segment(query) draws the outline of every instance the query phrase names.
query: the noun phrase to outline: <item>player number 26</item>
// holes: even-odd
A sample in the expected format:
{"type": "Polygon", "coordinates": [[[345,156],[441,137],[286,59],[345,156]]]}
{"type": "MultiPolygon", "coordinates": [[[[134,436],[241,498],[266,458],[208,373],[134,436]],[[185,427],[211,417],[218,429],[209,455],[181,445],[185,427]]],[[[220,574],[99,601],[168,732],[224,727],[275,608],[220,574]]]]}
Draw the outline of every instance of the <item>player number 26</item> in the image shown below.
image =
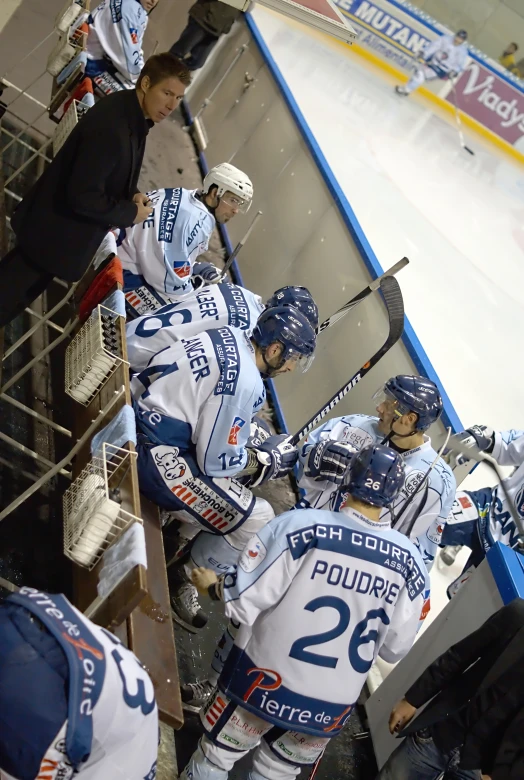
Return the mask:
{"type": "Polygon", "coordinates": [[[375,491],[379,490],[381,486],[380,482],[376,481],[373,481],[372,478],[368,478],[365,483],[366,488],[370,488],[375,491]]]}
{"type": "MultiPolygon", "coordinates": [[[[349,606],[342,599],[332,596],[323,596],[314,599],[304,606],[304,611],[315,612],[320,609],[329,608],[338,612],[339,618],[338,624],[328,631],[318,634],[306,636],[296,640],[292,645],[289,655],[293,658],[314,665],[335,669],[340,659],[332,656],[318,654],[306,649],[315,645],[321,645],[339,637],[346,632],[349,627],[351,614],[349,606]]],[[[378,631],[374,629],[368,630],[369,621],[379,619],[385,626],[391,622],[384,608],[369,610],[364,619],[357,623],[351,633],[348,645],[348,656],[351,666],[359,673],[367,673],[373,661],[362,658],[359,652],[361,646],[370,643],[375,643],[378,637],[378,631]]]]}

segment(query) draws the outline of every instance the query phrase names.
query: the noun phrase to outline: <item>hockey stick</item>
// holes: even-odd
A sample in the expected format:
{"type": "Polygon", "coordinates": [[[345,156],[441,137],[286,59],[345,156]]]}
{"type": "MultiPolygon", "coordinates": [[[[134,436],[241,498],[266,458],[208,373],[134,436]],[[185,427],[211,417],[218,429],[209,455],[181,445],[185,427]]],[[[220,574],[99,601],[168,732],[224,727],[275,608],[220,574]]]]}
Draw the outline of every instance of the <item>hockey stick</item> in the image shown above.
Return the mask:
{"type": "Polygon", "coordinates": [[[471,148],[466,145],[463,130],[462,119],[461,121],[458,105],[458,98],[455,87],[455,83],[453,79],[451,79],[453,94],[454,92],[454,101],[453,103],[455,120],[460,141],[462,148],[471,155],[475,156],[475,152],[471,148]]]}
{"type": "Polygon", "coordinates": [[[473,446],[465,445],[454,436],[450,440],[448,445],[450,450],[465,457],[465,458],[476,461],[480,463],[484,462],[496,473],[499,480],[500,486],[506,497],[514,523],[519,533],[518,546],[520,551],[524,552],[524,523],[513,500],[506,489],[504,483],[505,478],[496,460],[489,454],[480,450],[477,446],[473,446]]]}
{"type": "Polygon", "coordinates": [[[219,279],[218,283],[222,282],[225,276],[233,262],[233,261],[246,242],[249,237],[262,213],[261,211],[258,211],[253,220],[244,237],[238,243],[230,255],[225,264],[219,279]]]}
{"type": "Polygon", "coordinates": [[[389,323],[389,334],[385,343],[333,397],[291,438],[291,444],[295,445],[311,431],[342,399],[379,361],[394,345],[400,338],[403,332],[404,324],[404,308],[402,294],[397,281],[394,277],[387,277],[381,280],[380,286],[387,308],[389,323]]]}
{"type": "Polygon", "coordinates": [[[374,280],[353,298],[345,304],[338,310],[319,325],[317,329],[317,335],[336,323],[363,300],[380,287],[382,280],[387,277],[393,276],[408,264],[410,259],[404,257],[380,276],[374,280]]]}

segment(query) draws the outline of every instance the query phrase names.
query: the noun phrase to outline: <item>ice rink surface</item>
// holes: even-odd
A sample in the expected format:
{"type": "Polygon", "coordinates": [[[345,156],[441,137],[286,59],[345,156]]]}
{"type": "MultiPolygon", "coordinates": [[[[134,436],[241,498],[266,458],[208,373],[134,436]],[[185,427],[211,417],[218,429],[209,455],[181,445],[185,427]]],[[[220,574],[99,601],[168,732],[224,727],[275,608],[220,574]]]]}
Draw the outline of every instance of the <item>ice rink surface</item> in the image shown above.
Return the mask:
{"type": "Polygon", "coordinates": [[[406,313],[465,427],[480,422],[499,429],[524,426],[520,391],[524,383],[524,363],[520,360],[524,319],[524,168],[474,134],[467,135],[466,143],[476,151],[473,157],[462,150],[452,117],[436,115],[434,107],[417,94],[405,99],[396,95],[392,78],[341,43],[258,6],[253,15],[260,32],[384,270],[406,254],[412,263],[398,277],[404,296],[406,313]]]}

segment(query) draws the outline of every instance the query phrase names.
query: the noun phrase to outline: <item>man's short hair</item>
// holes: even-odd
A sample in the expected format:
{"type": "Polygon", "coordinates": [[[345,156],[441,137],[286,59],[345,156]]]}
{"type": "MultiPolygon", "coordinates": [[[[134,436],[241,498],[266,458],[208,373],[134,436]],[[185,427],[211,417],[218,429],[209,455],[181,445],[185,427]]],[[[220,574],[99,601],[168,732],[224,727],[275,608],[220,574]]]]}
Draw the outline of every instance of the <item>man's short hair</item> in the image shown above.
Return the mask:
{"type": "Polygon", "coordinates": [[[184,86],[189,86],[191,82],[191,72],[183,62],[169,52],[156,54],[147,59],[142,69],[137,82],[137,88],[140,88],[142,80],[145,76],[149,76],[151,87],[165,79],[170,78],[177,78],[184,86]]]}

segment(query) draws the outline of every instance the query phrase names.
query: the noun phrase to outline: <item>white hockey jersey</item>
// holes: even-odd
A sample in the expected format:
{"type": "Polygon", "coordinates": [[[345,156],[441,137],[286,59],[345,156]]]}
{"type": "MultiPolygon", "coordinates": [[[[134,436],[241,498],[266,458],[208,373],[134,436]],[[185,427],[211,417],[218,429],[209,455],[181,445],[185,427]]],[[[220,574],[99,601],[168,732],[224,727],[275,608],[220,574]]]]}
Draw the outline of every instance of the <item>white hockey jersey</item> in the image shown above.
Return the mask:
{"type": "Polygon", "coordinates": [[[512,475],[505,479],[503,488],[498,484],[493,487],[459,493],[448,520],[442,540],[443,545],[465,544],[473,550],[472,563],[478,565],[488,550],[497,542],[514,548],[518,539],[518,532],[507,501],[506,491],[513,501],[520,516],[524,519],[524,431],[512,429],[495,434],[495,444],[491,454],[499,465],[517,467],[512,475]]]}
{"type": "Polygon", "coordinates": [[[419,552],[407,538],[392,529],[387,521],[373,522],[353,510],[344,508],[341,512],[310,510],[286,512],[268,523],[247,545],[236,567],[222,579],[226,616],[241,625],[219,680],[219,687],[225,695],[265,720],[285,729],[326,737],[337,735],[350,715],[371,666],[378,656],[389,662],[396,662],[408,652],[429,606],[429,577],[419,552]]]}
{"type": "Polygon", "coordinates": [[[126,325],[126,336],[129,361],[133,372],[140,372],[146,367],[154,354],[183,338],[191,338],[204,331],[225,326],[238,329],[251,336],[259,316],[266,309],[261,297],[240,286],[224,283],[220,283],[200,288],[180,302],[164,306],[153,314],[141,316],[126,325]]]}
{"type": "Polygon", "coordinates": [[[192,290],[191,283],[193,264],[198,256],[207,250],[209,239],[215,227],[215,219],[204,204],[195,195],[197,191],[176,188],[155,190],[147,193],[154,206],[154,212],[143,222],[121,231],[117,240],[119,257],[125,270],[144,277],[145,281],[155,290],[172,298],[186,294],[192,290]]]}
{"type": "Polygon", "coordinates": [[[453,42],[455,35],[443,35],[432,42],[424,49],[423,54],[427,63],[436,66],[445,73],[452,71],[459,73],[463,71],[466,65],[468,54],[468,48],[466,42],[455,47],[453,42]]]}
{"type": "Polygon", "coordinates": [[[198,466],[207,475],[213,477],[231,477],[244,467],[247,459],[246,444],[249,437],[251,419],[261,407],[265,399],[265,388],[255,361],[255,352],[248,336],[241,331],[224,327],[204,333],[190,339],[183,339],[155,355],[145,370],[131,379],[131,391],[138,405],[137,414],[138,427],[156,444],[173,445],[182,450],[195,449],[198,466]]]}
{"type": "MultiPolygon", "coordinates": [[[[68,718],[62,730],[53,740],[44,758],[40,777],[50,780],[66,780],[79,776],[84,780],[100,780],[105,777],[114,780],[155,780],[159,737],[158,713],[153,686],[149,675],[135,656],[115,636],[91,622],[61,595],[50,595],[29,587],[22,587],[18,593],[9,597],[9,601],[22,605],[39,619],[60,644],[66,656],[69,668],[68,718]]],[[[40,702],[43,708],[52,707],[54,702],[40,702]]],[[[30,714],[27,725],[27,734],[31,734],[30,714]]],[[[37,689],[33,694],[38,699],[37,689]]]]}
{"type": "MultiPolygon", "coordinates": [[[[404,511],[403,507],[423,480],[437,454],[432,447],[430,438],[424,435],[424,444],[403,454],[403,461],[406,468],[406,478],[404,486],[393,505],[393,519],[389,510],[384,508],[382,516],[390,520],[395,530],[408,535],[419,547],[429,570],[432,566],[446,521],[455,497],[456,483],[452,470],[442,459],[438,460],[431,472],[427,484],[421,488],[404,511]]],[[[378,418],[365,415],[351,415],[332,419],[312,431],[299,451],[300,467],[299,487],[305,492],[300,506],[338,510],[348,495],[330,481],[315,479],[307,476],[307,461],[311,448],[318,442],[326,439],[347,442],[359,450],[368,445],[381,443],[385,435],[378,430],[378,418]]]]}
{"type": "Polygon", "coordinates": [[[138,0],[104,0],[92,12],[90,20],[89,32],[87,40],[87,53],[88,59],[95,60],[109,59],[124,78],[132,84],[136,83],[144,64],[142,45],[148,21],[148,15],[138,0]]]}

